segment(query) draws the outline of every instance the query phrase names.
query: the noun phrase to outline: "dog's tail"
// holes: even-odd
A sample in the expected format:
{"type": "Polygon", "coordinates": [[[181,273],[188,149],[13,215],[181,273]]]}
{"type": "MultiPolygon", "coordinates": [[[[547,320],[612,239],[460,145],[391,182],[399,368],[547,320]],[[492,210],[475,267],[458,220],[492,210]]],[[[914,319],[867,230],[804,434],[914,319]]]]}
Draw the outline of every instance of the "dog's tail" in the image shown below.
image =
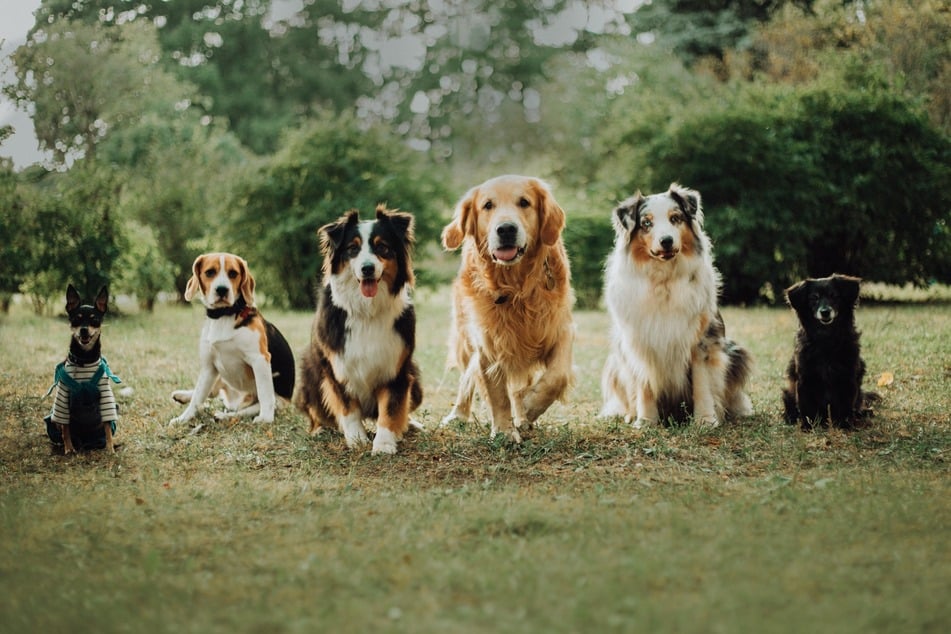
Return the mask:
{"type": "Polygon", "coordinates": [[[753,361],[750,353],[744,348],[735,342],[729,339],[724,342],[724,349],[728,358],[726,378],[726,393],[725,406],[729,416],[748,416],[752,414],[752,404],[744,388],[752,372],[753,361]]]}

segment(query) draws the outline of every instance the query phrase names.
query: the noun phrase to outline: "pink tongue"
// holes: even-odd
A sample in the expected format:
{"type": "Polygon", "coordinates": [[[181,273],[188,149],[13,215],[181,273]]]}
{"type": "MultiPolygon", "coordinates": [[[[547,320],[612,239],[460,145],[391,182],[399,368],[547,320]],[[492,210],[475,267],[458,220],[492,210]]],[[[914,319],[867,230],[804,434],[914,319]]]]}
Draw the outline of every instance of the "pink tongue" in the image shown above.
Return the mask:
{"type": "Polygon", "coordinates": [[[493,254],[496,259],[502,261],[510,261],[514,259],[518,253],[518,249],[515,247],[503,247],[495,250],[493,254]]]}
{"type": "Polygon", "coordinates": [[[373,279],[365,279],[361,281],[361,291],[363,295],[368,298],[373,298],[377,294],[378,288],[378,284],[377,280],[373,279]]]}

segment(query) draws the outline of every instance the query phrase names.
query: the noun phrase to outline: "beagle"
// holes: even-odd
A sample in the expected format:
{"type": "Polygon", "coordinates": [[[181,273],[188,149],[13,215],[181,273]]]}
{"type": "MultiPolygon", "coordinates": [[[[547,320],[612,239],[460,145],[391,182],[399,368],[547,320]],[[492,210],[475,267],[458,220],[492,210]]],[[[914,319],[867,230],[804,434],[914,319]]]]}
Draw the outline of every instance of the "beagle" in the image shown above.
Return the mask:
{"type": "Polygon", "coordinates": [[[263,318],[255,306],[254,290],[255,282],[244,258],[228,253],[207,253],[197,257],[193,265],[193,274],[186,286],[184,297],[189,302],[199,293],[207,311],[199,345],[200,369],[194,390],[177,390],[171,394],[175,401],[188,404],[184,412],[172,420],[172,424],[190,420],[213,391],[219,394],[226,409],[215,414],[216,419],[254,416],[254,422],[273,422],[277,395],[289,400],[293,392],[295,377],[295,362],[289,345],[277,328],[263,318]]]}

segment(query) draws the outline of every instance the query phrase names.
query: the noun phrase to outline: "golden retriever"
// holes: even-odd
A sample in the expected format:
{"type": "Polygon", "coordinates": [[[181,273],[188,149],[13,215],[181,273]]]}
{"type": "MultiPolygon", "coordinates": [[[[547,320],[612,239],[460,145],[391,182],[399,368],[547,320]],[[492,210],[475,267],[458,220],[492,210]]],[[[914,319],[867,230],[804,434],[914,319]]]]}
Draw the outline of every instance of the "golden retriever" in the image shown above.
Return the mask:
{"type": "Polygon", "coordinates": [[[462,262],[453,286],[452,321],[449,342],[449,365],[462,371],[453,410],[442,420],[444,425],[456,420],[468,421],[476,386],[491,409],[491,436],[501,433],[516,444],[522,441],[519,431],[527,428],[557,399],[562,398],[572,382],[572,351],[574,328],[571,312],[574,297],[570,282],[569,262],[561,236],[566,220],[565,212],[556,202],[547,184],[537,178],[511,175],[498,176],[470,189],[457,205],[451,222],[442,232],[442,244],[448,251],[462,247],[462,262]]]}

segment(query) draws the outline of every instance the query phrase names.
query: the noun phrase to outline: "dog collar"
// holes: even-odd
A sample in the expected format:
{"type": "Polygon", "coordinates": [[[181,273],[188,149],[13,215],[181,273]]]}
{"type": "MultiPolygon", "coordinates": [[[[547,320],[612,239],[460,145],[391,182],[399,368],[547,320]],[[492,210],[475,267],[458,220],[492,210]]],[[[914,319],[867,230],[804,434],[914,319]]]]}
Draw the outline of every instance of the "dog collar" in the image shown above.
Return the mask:
{"type": "Polygon", "coordinates": [[[218,319],[227,316],[233,316],[241,314],[246,310],[252,310],[247,305],[243,297],[240,295],[233,305],[221,308],[206,308],[206,316],[211,319],[218,319]]]}

